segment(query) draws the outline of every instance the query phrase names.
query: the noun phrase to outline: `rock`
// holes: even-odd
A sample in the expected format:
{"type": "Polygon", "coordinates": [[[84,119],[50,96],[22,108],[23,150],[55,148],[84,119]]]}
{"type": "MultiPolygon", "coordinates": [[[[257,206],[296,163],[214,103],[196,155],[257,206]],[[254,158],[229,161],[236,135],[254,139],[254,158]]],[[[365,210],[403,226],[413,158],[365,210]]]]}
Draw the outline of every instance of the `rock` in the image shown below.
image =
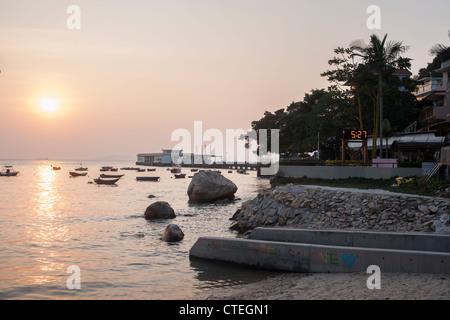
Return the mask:
{"type": "Polygon", "coordinates": [[[431,232],[431,230],[447,231],[449,223],[445,215],[442,221],[435,222],[437,214],[447,213],[450,206],[450,199],[429,199],[411,196],[404,197],[374,194],[365,194],[347,191],[334,191],[308,188],[292,185],[278,187],[270,191],[260,191],[257,197],[243,203],[241,207],[232,217],[233,223],[230,228],[240,233],[244,233],[257,227],[268,226],[287,226],[296,228],[317,229],[347,229],[374,230],[396,232],[414,231],[421,232],[431,232]]]}
{"type": "Polygon", "coordinates": [[[190,201],[201,203],[212,202],[219,200],[226,200],[224,199],[232,200],[235,198],[235,194],[238,188],[232,181],[222,176],[219,172],[209,171],[204,172],[200,172],[195,174],[192,180],[189,185],[187,193],[190,201]]]}
{"type": "Polygon", "coordinates": [[[152,204],[148,207],[147,208],[144,214],[144,218],[148,220],[159,219],[172,219],[176,217],[175,213],[173,209],[167,202],[159,201],[152,204]]]}
{"type": "Polygon", "coordinates": [[[430,206],[429,209],[431,212],[431,213],[436,214],[438,212],[439,208],[435,206],[430,206]]]}
{"type": "Polygon", "coordinates": [[[166,228],[163,233],[161,239],[162,240],[166,242],[177,242],[181,241],[184,237],[184,234],[182,230],[178,226],[174,224],[169,224],[166,228]]]}
{"type": "Polygon", "coordinates": [[[439,220],[434,221],[431,227],[431,229],[435,231],[436,233],[445,234],[450,234],[450,230],[449,223],[450,221],[449,214],[443,214],[440,218],[439,220]]]}

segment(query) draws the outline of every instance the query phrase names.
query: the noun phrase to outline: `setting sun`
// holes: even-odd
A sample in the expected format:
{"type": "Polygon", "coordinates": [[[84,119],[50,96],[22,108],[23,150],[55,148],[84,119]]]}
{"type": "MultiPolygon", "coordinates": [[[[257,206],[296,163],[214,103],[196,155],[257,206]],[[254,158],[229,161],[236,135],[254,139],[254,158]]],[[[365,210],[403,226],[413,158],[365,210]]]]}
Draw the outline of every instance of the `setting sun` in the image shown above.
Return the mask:
{"type": "Polygon", "coordinates": [[[47,113],[53,113],[59,110],[59,100],[55,98],[44,98],[40,100],[40,106],[41,110],[47,113]]]}

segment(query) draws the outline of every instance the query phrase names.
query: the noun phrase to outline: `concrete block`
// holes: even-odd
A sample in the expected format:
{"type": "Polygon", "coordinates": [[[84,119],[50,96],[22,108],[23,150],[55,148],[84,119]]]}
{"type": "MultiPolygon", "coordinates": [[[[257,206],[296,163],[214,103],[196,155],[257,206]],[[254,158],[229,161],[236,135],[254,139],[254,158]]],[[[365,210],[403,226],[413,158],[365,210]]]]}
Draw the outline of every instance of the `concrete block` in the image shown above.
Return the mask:
{"type": "Polygon", "coordinates": [[[291,272],[308,273],[340,273],[363,272],[371,265],[378,265],[383,272],[433,273],[440,274],[450,274],[450,253],[407,250],[400,250],[369,248],[346,246],[321,245],[305,243],[282,242],[261,240],[214,238],[199,238],[190,251],[190,256],[192,257],[237,263],[243,265],[265,269],[291,272]]]}
{"type": "Polygon", "coordinates": [[[414,233],[380,232],[365,231],[343,230],[317,230],[309,229],[279,228],[276,227],[272,228],[257,228],[253,230],[248,239],[300,243],[304,243],[324,245],[361,247],[368,248],[392,249],[405,250],[443,252],[450,253],[450,235],[414,233]]]}

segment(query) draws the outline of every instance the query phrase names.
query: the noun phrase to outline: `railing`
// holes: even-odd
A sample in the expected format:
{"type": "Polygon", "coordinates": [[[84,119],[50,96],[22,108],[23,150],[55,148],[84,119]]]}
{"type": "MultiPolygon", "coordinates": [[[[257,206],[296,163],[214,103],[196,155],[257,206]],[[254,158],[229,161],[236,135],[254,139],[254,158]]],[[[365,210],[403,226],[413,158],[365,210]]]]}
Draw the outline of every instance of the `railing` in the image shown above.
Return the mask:
{"type": "Polygon", "coordinates": [[[438,87],[443,85],[443,80],[434,80],[429,82],[428,82],[418,87],[415,92],[415,95],[418,95],[430,92],[434,90],[438,87]]]}
{"type": "Polygon", "coordinates": [[[427,120],[434,118],[434,107],[429,107],[421,112],[420,116],[420,120],[421,122],[425,122],[427,120]]]}

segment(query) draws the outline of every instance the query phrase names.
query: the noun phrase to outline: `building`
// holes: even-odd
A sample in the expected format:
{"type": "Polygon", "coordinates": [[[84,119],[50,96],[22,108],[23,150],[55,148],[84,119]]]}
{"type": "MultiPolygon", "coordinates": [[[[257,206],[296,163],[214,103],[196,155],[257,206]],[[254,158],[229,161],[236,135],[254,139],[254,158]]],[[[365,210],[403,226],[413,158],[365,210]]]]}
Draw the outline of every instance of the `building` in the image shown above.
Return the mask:
{"type": "MultiPolygon", "coordinates": [[[[436,152],[438,152],[444,147],[448,146],[450,142],[450,137],[448,138],[444,136],[437,136],[435,131],[430,131],[422,132],[418,132],[399,134],[383,139],[384,151],[384,158],[398,159],[398,163],[413,162],[432,162],[436,161],[436,152]]],[[[361,147],[361,143],[356,142],[348,144],[349,148],[355,151],[361,147]]],[[[372,151],[372,140],[370,137],[367,141],[367,147],[368,151],[372,151]]],[[[380,146],[380,138],[377,138],[377,146],[380,146]]]]}
{"type": "MultiPolygon", "coordinates": [[[[398,77],[403,84],[403,82],[404,80],[409,79],[411,78],[412,74],[409,70],[403,69],[398,69],[394,71],[394,75],[398,77]]],[[[406,92],[407,90],[404,86],[400,86],[398,89],[402,92],[406,92]]]]}
{"type": "Polygon", "coordinates": [[[432,130],[437,130],[441,135],[446,135],[450,133],[450,83],[449,79],[450,67],[450,60],[449,60],[441,64],[441,68],[435,71],[439,72],[443,74],[442,78],[430,77],[424,78],[420,80],[422,83],[417,89],[415,93],[417,99],[421,101],[427,101],[428,106],[423,109],[420,115],[420,121],[425,131],[432,130]]]}
{"type": "Polygon", "coordinates": [[[142,153],[137,155],[137,165],[158,166],[166,166],[186,164],[210,164],[217,161],[216,156],[206,155],[196,155],[192,153],[183,153],[183,150],[177,150],[163,149],[161,153],[142,153]],[[179,161],[173,162],[172,157],[172,153],[176,153],[179,161]]]}
{"type": "Polygon", "coordinates": [[[171,153],[172,155],[172,150],[162,150],[162,153],[142,153],[137,155],[137,164],[142,165],[147,165],[151,166],[156,165],[170,165],[172,164],[171,153]]]}

